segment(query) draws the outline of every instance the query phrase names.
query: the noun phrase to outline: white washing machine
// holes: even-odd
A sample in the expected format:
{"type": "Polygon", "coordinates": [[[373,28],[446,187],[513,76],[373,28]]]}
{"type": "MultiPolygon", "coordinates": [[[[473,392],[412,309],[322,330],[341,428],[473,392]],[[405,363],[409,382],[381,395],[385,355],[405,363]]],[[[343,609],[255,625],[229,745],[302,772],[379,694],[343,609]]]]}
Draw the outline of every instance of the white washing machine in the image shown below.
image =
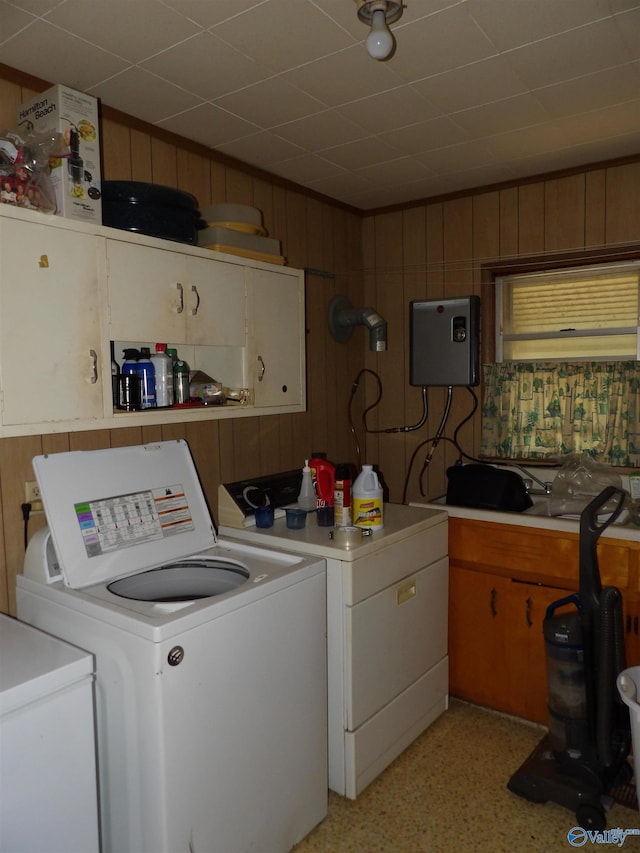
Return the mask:
{"type": "Polygon", "coordinates": [[[217,537],[186,442],[174,441],[133,447],[39,456],[33,462],[50,528],[33,536],[17,586],[18,618],[93,653],[96,666],[96,720],[103,853],[230,853],[287,851],[327,815],[326,562],[217,537]]]}

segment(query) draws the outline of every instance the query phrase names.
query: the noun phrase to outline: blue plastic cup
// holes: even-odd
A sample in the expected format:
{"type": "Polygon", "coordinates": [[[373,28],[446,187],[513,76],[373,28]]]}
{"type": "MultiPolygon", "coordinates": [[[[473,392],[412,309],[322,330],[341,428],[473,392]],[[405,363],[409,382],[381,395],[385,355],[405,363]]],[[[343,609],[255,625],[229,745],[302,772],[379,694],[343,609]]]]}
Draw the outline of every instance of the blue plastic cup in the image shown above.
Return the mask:
{"type": "Polygon", "coordinates": [[[297,508],[285,508],[286,518],[286,526],[290,529],[303,529],[306,524],[307,511],[297,508]]]}
{"type": "Polygon", "coordinates": [[[269,528],[273,526],[274,522],[274,508],[271,506],[262,506],[255,509],[255,517],[256,527],[261,528],[269,528]]]}

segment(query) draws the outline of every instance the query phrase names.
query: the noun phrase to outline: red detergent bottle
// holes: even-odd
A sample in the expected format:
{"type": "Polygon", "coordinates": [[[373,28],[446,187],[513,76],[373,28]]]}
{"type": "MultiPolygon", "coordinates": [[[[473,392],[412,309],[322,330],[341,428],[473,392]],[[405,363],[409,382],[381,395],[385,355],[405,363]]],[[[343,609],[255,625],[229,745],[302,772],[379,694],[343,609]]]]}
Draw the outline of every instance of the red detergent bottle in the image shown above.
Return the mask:
{"type": "Polygon", "coordinates": [[[313,451],[308,463],[311,470],[312,477],[315,487],[318,507],[333,506],[334,502],[335,466],[327,460],[326,453],[316,452],[313,451]]]}

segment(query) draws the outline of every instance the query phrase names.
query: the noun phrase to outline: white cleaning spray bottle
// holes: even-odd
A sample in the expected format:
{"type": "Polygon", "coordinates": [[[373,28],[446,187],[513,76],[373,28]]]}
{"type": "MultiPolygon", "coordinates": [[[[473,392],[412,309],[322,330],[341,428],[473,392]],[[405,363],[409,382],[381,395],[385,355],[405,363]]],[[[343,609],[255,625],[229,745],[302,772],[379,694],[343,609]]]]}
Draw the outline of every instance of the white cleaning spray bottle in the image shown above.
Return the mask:
{"type": "Polygon", "coordinates": [[[302,478],[301,485],[297,500],[298,508],[308,511],[312,511],[316,509],[317,503],[316,495],[312,478],[311,469],[306,459],[305,464],[302,470],[302,478]]]}

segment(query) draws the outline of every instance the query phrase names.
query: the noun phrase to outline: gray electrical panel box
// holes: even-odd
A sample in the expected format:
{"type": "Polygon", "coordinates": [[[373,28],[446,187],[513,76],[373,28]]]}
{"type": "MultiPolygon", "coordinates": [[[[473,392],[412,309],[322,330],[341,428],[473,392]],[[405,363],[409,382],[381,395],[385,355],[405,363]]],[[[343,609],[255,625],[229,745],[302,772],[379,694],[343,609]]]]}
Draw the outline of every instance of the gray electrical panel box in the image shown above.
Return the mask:
{"type": "Polygon", "coordinates": [[[478,296],[433,300],[414,300],[410,302],[410,384],[418,386],[474,386],[479,384],[479,342],[480,300],[478,296]]]}

